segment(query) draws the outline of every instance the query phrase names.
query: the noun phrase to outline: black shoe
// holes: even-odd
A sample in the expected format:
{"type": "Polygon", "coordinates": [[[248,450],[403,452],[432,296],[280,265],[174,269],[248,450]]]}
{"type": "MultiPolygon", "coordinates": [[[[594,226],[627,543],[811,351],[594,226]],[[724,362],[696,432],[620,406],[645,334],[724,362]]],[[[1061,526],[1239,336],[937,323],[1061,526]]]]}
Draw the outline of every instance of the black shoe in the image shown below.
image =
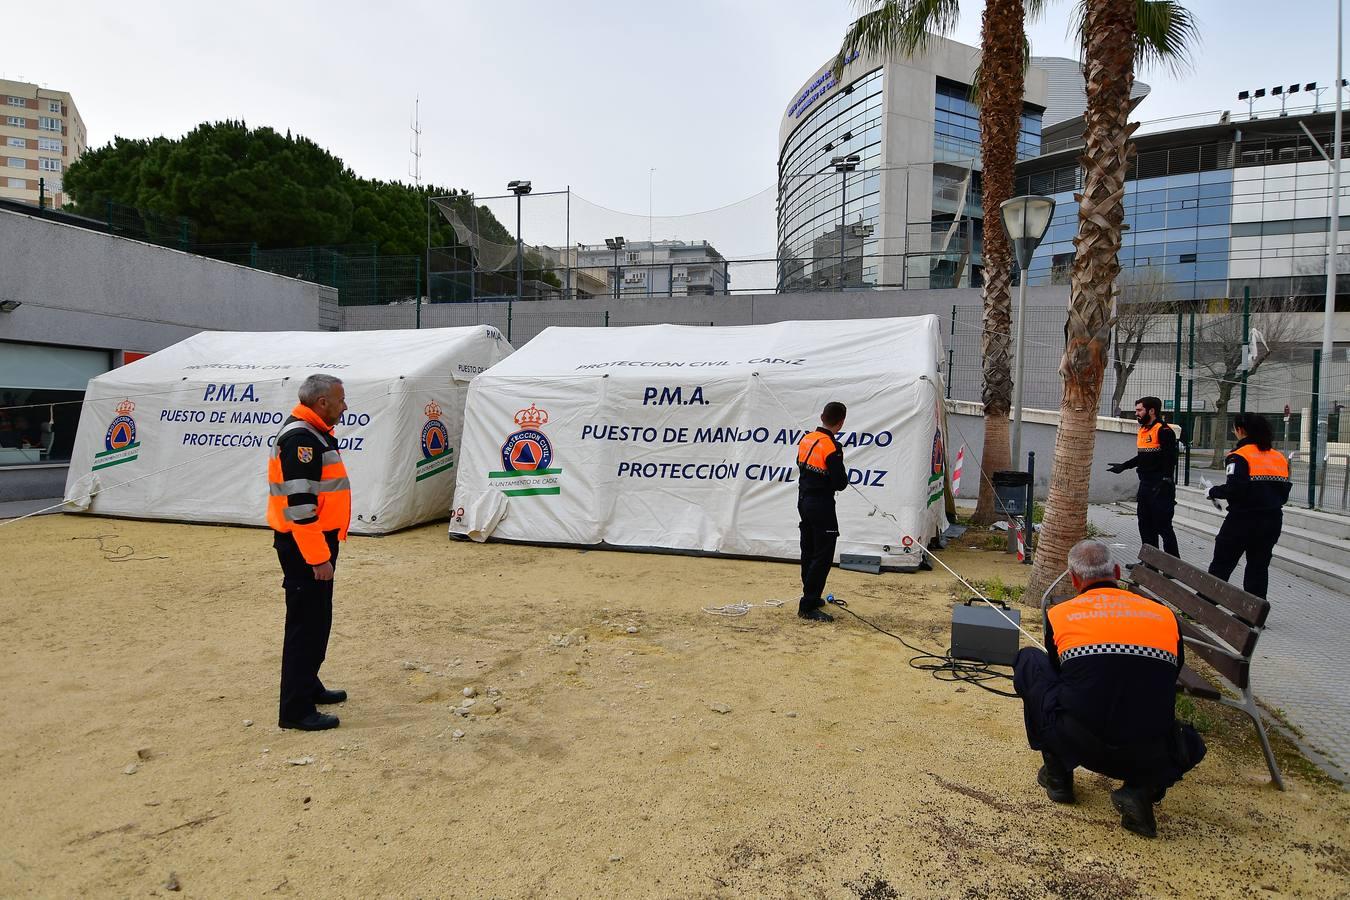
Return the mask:
{"type": "Polygon", "coordinates": [[[345,702],[348,698],[346,690],[332,690],[326,689],[314,695],[313,702],[318,705],[322,705],[335,704],[345,702]]]}
{"type": "Polygon", "coordinates": [[[801,611],[800,609],[797,615],[801,618],[812,621],[823,622],[830,622],[834,621],[834,617],[818,609],[801,611]]]}
{"type": "Polygon", "coordinates": [[[321,713],[316,711],[297,721],[279,720],[278,725],[284,729],[293,729],[307,731],[317,731],[338,728],[340,721],[337,716],[321,713]]]}
{"type": "Polygon", "coordinates": [[[1126,830],[1146,838],[1155,838],[1157,834],[1156,820],[1153,813],[1151,800],[1155,792],[1146,789],[1122,788],[1111,792],[1111,799],[1114,807],[1122,816],[1121,824],[1126,830]]]}
{"type": "Polygon", "coordinates": [[[1036,782],[1046,790],[1047,795],[1053,802],[1063,804],[1071,804],[1075,802],[1075,795],[1071,778],[1067,781],[1051,775],[1049,767],[1044,765],[1039,769],[1036,782]]]}

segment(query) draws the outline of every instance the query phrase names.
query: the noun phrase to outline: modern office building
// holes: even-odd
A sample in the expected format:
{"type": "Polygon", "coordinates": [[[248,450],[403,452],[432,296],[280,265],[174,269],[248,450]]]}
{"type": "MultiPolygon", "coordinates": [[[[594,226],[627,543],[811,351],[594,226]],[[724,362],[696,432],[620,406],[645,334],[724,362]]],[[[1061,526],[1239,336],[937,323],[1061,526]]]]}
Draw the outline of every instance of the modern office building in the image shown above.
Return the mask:
{"type": "MultiPolygon", "coordinates": [[[[1168,299],[1203,299],[1243,297],[1279,298],[1292,309],[1322,309],[1325,294],[1331,167],[1320,151],[1333,155],[1333,115],[1328,112],[1259,113],[1254,119],[1245,112],[1208,115],[1151,131],[1146,127],[1135,135],[1137,152],[1125,187],[1126,226],[1120,258],[1124,278],[1165,283],[1168,299]]],[[[1016,192],[1053,196],[1058,205],[1049,230],[1029,269],[1030,285],[1068,283],[1078,220],[1074,192],[1081,189],[1082,172],[1077,160],[1082,150],[1081,121],[1063,123],[1053,136],[1047,131],[1045,154],[1019,164],[1016,192]]],[[[1342,168],[1342,254],[1350,240],[1350,161],[1342,168]]],[[[1338,309],[1350,309],[1350,274],[1339,274],[1338,309]]]]}
{"type": "Polygon", "coordinates": [[[62,182],[65,169],[87,149],[87,136],[84,124],[70,94],[28,83],[0,79],[0,142],[4,143],[0,171],[0,198],[17,200],[36,205],[41,197],[48,208],[59,208],[67,201],[62,182]]]}
{"type": "Polygon", "coordinates": [[[578,247],[576,264],[583,277],[606,282],[608,295],[624,297],[714,295],[727,293],[729,282],[729,267],[727,259],[707,241],[627,241],[618,249],[605,245],[582,245],[578,247]]]}
{"type": "MultiPolygon", "coordinates": [[[[778,177],[778,287],[780,291],[889,286],[918,288],[980,284],[982,224],[978,114],[969,87],[979,58],[977,49],[934,36],[926,52],[910,58],[887,60],[855,52],[836,81],[828,61],[791,97],[780,126],[778,177]],[[857,166],[852,172],[839,173],[831,160],[857,154],[857,166]]],[[[1032,67],[1027,73],[1019,157],[1029,158],[1039,154],[1050,79],[1043,69],[1032,67]]]]}

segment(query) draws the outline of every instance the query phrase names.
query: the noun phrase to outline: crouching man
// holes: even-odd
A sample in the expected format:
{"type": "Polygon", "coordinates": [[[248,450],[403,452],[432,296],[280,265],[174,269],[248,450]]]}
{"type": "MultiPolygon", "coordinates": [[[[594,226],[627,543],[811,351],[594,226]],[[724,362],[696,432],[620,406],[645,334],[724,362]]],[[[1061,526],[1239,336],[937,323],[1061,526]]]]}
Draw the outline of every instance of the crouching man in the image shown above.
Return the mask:
{"type": "Polygon", "coordinates": [[[1103,543],[1087,539],[1074,546],[1068,555],[1069,573],[1078,596],[1049,608],[1045,630],[1047,653],[1035,648],[1022,648],[1015,661],[1014,688],[1024,703],[1025,724],[1030,748],[1041,751],[1044,761],[1036,779],[1054,803],[1074,803],[1073,770],[1079,766],[1125,783],[1110,795],[1126,829],[1147,838],[1157,836],[1153,807],[1173,784],[1205,757],[1205,746],[1193,727],[1175,720],[1174,703],[1176,679],[1184,660],[1178,623],[1170,608],[1118,587],[1120,571],[1103,543]]]}

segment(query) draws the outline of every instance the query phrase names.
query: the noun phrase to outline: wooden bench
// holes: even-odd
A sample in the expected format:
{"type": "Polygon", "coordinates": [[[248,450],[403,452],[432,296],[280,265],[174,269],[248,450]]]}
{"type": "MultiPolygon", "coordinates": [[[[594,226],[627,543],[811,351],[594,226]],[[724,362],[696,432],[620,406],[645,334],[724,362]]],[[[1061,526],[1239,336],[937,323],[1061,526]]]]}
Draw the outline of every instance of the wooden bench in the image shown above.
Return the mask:
{"type": "Polygon", "coordinates": [[[1132,569],[1129,580],[1130,589],[1163,603],[1177,612],[1186,651],[1204,659],[1241,697],[1240,702],[1224,694],[1219,688],[1188,665],[1179,670],[1177,692],[1217,702],[1245,712],[1254,724],[1274,785],[1284,791],[1283,780],[1252,692],[1250,672],[1253,653],[1269,613],[1270,603],[1147,544],[1140,550],[1140,562],[1132,569]]]}

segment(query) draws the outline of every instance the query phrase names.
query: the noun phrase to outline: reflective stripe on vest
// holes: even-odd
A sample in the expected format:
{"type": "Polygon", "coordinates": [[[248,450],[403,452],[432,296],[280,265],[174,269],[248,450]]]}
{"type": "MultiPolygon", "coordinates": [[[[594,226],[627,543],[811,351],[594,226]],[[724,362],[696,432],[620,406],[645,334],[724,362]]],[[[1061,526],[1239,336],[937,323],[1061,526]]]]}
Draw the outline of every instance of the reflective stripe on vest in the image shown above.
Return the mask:
{"type": "Polygon", "coordinates": [[[1152,426],[1140,429],[1137,435],[1137,452],[1157,452],[1161,449],[1159,436],[1162,428],[1166,427],[1162,422],[1155,422],[1152,426]]]}
{"type": "Polygon", "coordinates": [[[1255,444],[1246,444],[1233,450],[1234,454],[1240,456],[1247,462],[1250,478],[1255,481],[1272,482],[1289,482],[1289,467],[1287,458],[1278,450],[1261,451],[1255,444]]]}
{"type": "Polygon", "coordinates": [[[1047,614],[1053,633],[1055,648],[1062,662],[1081,657],[1105,654],[1131,655],[1163,660],[1176,665],[1180,631],[1173,613],[1161,604],[1124,590],[1113,588],[1094,588],[1083,594],[1052,607],[1047,614]]]}
{"type": "Polygon", "coordinates": [[[798,464],[806,470],[823,476],[828,474],[827,457],[836,450],[837,446],[833,438],[823,432],[813,431],[803,437],[799,443],[797,458],[798,464]]]}
{"type": "Polygon", "coordinates": [[[268,463],[269,496],[267,516],[269,525],[278,532],[291,532],[300,529],[314,529],[318,532],[338,531],[340,539],[345,539],[351,518],[351,489],[347,471],[338,450],[323,450],[320,457],[321,471],[319,479],[282,479],[281,438],[293,432],[305,429],[319,439],[323,446],[331,445],[333,438],[302,418],[285,424],[276,437],[268,463]],[[316,503],[289,505],[289,498],[298,494],[315,495],[316,503]],[[317,520],[301,524],[298,520],[310,518],[317,520]]]}

